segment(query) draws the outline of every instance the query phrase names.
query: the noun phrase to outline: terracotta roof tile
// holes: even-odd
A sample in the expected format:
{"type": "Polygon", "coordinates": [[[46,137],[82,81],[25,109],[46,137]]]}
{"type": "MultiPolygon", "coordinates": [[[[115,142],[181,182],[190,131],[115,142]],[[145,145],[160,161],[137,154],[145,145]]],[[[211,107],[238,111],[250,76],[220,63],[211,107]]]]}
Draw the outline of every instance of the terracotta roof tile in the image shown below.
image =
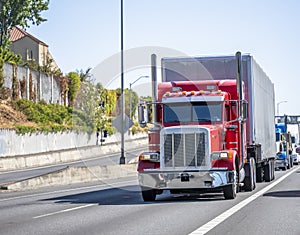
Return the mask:
{"type": "Polygon", "coordinates": [[[24,30],[19,28],[20,27],[13,27],[13,28],[10,32],[10,41],[13,42],[14,42],[21,39],[21,38],[26,37],[26,36],[30,38],[36,42],[43,45],[48,47],[48,45],[35,37],[28,33],[24,30]]]}

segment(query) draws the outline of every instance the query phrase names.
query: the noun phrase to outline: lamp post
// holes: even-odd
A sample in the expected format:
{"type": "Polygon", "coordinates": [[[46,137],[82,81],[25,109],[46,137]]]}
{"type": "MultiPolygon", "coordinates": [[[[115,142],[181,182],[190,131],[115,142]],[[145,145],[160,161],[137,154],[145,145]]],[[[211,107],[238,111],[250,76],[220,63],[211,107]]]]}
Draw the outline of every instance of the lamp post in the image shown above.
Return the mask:
{"type": "Polygon", "coordinates": [[[131,121],[132,117],[132,91],[131,86],[136,82],[142,78],[149,78],[149,76],[141,76],[133,82],[129,84],[130,98],[130,103],[129,107],[130,106],[129,118],[131,121]]]}
{"type": "Polygon", "coordinates": [[[282,103],[287,103],[287,101],[281,101],[277,103],[277,116],[279,116],[280,115],[279,110],[279,105],[282,103]]]}
{"type": "Polygon", "coordinates": [[[121,126],[121,149],[120,164],[125,164],[124,143],[125,138],[124,135],[124,130],[125,110],[124,87],[124,54],[123,49],[124,51],[123,42],[123,0],[121,0],[121,26],[120,24],[121,30],[121,115],[122,119],[121,126]]]}

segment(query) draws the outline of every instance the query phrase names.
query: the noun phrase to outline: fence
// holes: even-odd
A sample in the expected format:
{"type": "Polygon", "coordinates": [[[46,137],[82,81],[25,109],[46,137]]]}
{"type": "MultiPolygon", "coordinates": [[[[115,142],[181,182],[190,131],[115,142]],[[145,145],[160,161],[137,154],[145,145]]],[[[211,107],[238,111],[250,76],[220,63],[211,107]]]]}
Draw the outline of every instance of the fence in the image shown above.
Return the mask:
{"type": "Polygon", "coordinates": [[[12,90],[13,88],[13,82],[14,72],[16,77],[18,82],[19,82],[20,92],[19,96],[23,98],[30,99],[34,101],[38,101],[43,100],[49,103],[54,103],[63,104],[61,94],[61,90],[58,82],[54,79],[53,75],[47,75],[43,73],[24,67],[18,66],[16,70],[12,65],[8,63],[4,63],[4,86],[12,90]]]}

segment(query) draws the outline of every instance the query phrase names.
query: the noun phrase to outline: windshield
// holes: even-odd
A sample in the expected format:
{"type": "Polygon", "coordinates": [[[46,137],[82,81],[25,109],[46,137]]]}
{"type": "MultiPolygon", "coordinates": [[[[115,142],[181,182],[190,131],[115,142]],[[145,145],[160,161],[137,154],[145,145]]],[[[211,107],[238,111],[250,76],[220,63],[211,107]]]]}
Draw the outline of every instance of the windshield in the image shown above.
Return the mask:
{"type": "Polygon", "coordinates": [[[178,122],[182,123],[187,122],[218,122],[222,121],[222,102],[193,102],[191,103],[174,103],[164,104],[164,123],[171,123],[178,122]]]}

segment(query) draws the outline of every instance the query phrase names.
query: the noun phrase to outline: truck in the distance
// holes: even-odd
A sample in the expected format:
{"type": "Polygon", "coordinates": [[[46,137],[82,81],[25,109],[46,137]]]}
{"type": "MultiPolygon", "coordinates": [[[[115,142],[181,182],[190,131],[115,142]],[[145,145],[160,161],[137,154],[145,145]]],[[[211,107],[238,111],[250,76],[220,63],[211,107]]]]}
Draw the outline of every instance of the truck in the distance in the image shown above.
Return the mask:
{"type": "Polygon", "coordinates": [[[287,170],[295,164],[299,164],[300,160],[299,149],[300,124],[300,115],[286,115],[281,116],[275,116],[276,134],[276,141],[277,149],[278,153],[277,154],[276,167],[285,170],[283,162],[287,162],[285,163],[287,170]],[[280,142],[287,147],[279,149],[278,146],[280,147],[279,142],[280,142]],[[281,160],[285,158],[285,160],[281,160]],[[297,150],[298,147],[298,152],[297,150]]]}
{"type": "MultiPolygon", "coordinates": [[[[138,164],[138,177],[144,201],[154,201],[157,195],[168,189],[171,193],[197,193],[222,191],[226,200],[236,198],[236,193],[241,189],[248,191],[255,190],[256,182],[269,181],[274,179],[276,149],[275,140],[275,125],[274,116],[275,112],[274,87],[271,81],[250,55],[242,55],[238,52],[235,56],[180,58],[163,58],[161,67],[162,71],[162,83],[156,85],[156,69],[152,69],[153,73],[153,126],[149,131],[149,151],[140,153],[138,164]]],[[[139,106],[139,120],[141,125],[145,125],[147,121],[144,117],[144,106],[139,106]]],[[[156,68],[155,56],[153,56],[152,68],[156,68]]]]}
{"type": "Polygon", "coordinates": [[[277,147],[276,161],[275,168],[284,170],[284,171],[293,167],[293,162],[292,155],[293,149],[292,142],[292,138],[291,134],[287,130],[287,125],[284,123],[277,123],[275,124],[276,138],[276,149],[277,147]]]}

